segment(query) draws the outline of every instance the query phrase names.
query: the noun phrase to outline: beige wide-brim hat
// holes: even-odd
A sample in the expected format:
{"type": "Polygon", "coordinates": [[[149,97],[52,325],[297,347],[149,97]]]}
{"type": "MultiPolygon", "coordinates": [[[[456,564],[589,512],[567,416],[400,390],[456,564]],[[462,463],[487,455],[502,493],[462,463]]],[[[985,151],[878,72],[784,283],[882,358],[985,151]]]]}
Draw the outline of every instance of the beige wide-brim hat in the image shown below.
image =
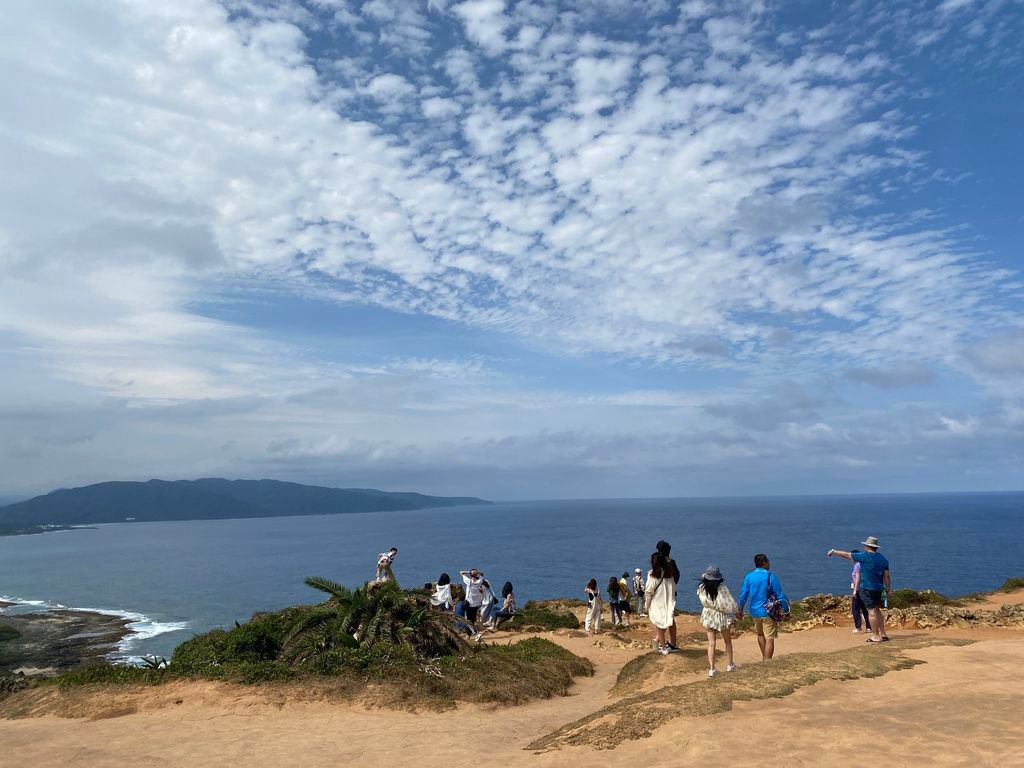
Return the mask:
{"type": "Polygon", "coordinates": [[[876,537],[870,536],[866,538],[866,540],[861,542],[862,545],[873,548],[879,548],[880,546],[879,541],[876,537]]]}

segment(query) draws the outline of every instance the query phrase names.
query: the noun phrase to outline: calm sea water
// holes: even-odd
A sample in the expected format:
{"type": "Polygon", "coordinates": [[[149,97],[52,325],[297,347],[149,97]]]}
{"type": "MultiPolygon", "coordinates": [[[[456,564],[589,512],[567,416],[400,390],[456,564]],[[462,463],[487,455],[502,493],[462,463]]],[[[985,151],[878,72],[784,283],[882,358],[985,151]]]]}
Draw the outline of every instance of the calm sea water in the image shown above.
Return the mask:
{"type": "Polygon", "coordinates": [[[451,509],[274,519],[112,524],[89,530],[0,538],[0,597],[131,614],[137,634],[121,651],[126,655],[153,653],[168,655],[176,644],[196,633],[246,620],[254,612],[319,600],[319,593],[302,584],[305,577],[318,574],[354,586],[372,577],[377,553],[395,545],[400,549],[394,572],[402,585],[416,585],[471,566],[482,569],[496,587],[512,580],[520,600],[582,595],[583,584],[592,576],[604,585],[610,575],[645,567],[656,540],[668,539],[682,571],[680,608],[692,610],[698,607],[691,586],[708,563],[718,564],[735,592],[756,551],[768,554],[790,598],[848,589],[848,562],[824,557],[828,547],[851,549],[868,535],[878,536],[891,563],[895,587],[933,588],[952,595],[994,589],[1010,576],[1024,576],[1024,493],[832,497],[567,501],[513,503],[451,509]]]}

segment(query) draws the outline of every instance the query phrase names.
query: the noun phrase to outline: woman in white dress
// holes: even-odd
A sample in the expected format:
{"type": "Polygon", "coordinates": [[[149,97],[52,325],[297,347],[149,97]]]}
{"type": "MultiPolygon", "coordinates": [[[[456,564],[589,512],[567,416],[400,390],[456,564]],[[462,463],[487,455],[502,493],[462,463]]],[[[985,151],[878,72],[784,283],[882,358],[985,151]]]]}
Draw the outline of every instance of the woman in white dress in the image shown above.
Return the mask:
{"type": "Polygon", "coordinates": [[[676,587],[668,559],[656,551],[651,557],[651,566],[645,587],[645,606],[648,617],[655,628],[658,652],[665,656],[671,652],[666,640],[666,631],[674,624],[674,613],[676,605],[676,587]]]}
{"type": "Polygon", "coordinates": [[[601,623],[602,601],[600,592],[596,578],[591,578],[585,587],[585,591],[588,601],[588,607],[585,619],[585,632],[590,633],[592,629],[595,633],[600,632],[601,623]]]}
{"type": "Polygon", "coordinates": [[[731,672],[736,669],[733,659],[731,626],[740,607],[726,586],[719,568],[713,565],[708,567],[701,577],[701,581],[697,589],[697,596],[703,608],[700,621],[707,631],[708,643],[709,677],[714,677],[718,672],[715,663],[717,633],[721,632],[724,641],[727,661],[727,671],[731,672]]]}
{"type": "Polygon", "coordinates": [[[431,596],[430,601],[431,605],[435,608],[442,611],[451,611],[453,607],[452,587],[450,577],[447,573],[442,573],[439,578],[434,592],[431,596]]]}

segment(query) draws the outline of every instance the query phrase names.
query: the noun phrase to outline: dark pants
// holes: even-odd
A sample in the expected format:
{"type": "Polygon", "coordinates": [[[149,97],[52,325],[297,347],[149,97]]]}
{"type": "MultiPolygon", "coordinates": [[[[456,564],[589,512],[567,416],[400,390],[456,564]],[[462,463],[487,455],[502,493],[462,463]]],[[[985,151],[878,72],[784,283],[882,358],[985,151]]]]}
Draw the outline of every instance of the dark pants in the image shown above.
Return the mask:
{"type": "Polygon", "coordinates": [[[478,620],[479,606],[475,606],[465,605],[465,612],[466,618],[475,624],[478,620]]]}
{"type": "Polygon", "coordinates": [[[864,626],[867,630],[871,629],[868,611],[858,591],[853,593],[852,598],[852,614],[856,629],[861,629],[863,619],[864,626]]]}

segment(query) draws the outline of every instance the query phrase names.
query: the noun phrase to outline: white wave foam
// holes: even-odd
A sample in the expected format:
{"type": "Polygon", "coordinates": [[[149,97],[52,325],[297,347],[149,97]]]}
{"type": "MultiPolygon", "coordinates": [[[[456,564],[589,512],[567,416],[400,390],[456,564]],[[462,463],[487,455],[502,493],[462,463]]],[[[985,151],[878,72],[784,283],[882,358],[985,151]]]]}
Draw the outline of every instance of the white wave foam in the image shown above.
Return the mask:
{"type": "Polygon", "coordinates": [[[0,595],[0,601],[11,603],[16,606],[26,606],[37,608],[81,611],[122,618],[126,620],[129,633],[118,642],[114,650],[107,654],[108,660],[129,663],[138,663],[142,657],[132,653],[139,642],[168,633],[187,629],[189,625],[187,621],[158,621],[140,613],[118,609],[110,609],[86,607],[69,607],[59,603],[53,603],[41,600],[31,600],[15,597],[0,595]]]}
{"type": "Polygon", "coordinates": [[[4,595],[0,595],[0,602],[5,602],[17,605],[27,605],[41,607],[53,607],[44,601],[34,600],[26,600],[21,598],[8,596],[4,595]]]}

